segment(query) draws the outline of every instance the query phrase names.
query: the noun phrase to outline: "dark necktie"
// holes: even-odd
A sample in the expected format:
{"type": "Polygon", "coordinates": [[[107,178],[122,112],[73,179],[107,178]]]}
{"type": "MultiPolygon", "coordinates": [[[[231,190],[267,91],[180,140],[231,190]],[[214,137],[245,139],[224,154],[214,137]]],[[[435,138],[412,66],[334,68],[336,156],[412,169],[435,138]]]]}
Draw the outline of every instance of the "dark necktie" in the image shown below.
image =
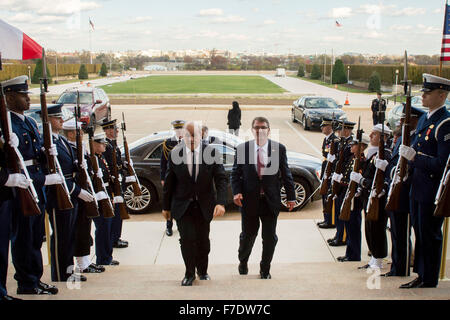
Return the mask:
{"type": "Polygon", "coordinates": [[[196,178],[196,170],[195,155],[195,151],[193,151],[192,154],[192,179],[195,184],[196,178]]]}
{"type": "MultiPolygon", "coordinates": [[[[262,148],[258,148],[257,157],[257,171],[259,179],[262,181],[262,171],[265,166],[264,167],[263,159],[262,148]]],[[[260,190],[260,194],[264,194],[264,192],[262,184],[261,185],[260,190]]]]}

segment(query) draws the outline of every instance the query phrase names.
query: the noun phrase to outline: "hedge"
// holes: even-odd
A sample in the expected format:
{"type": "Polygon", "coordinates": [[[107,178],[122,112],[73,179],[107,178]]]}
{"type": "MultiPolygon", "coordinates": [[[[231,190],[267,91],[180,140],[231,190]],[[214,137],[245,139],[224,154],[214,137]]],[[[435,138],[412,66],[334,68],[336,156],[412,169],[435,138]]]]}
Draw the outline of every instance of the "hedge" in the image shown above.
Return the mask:
{"type": "MultiPolygon", "coordinates": [[[[6,80],[22,75],[28,75],[28,65],[24,64],[11,65],[3,64],[3,70],[0,71],[0,81],[6,80]]],[[[58,64],[58,76],[77,76],[80,68],[80,64],[58,64]]],[[[89,74],[90,73],[94,73],[98,74],[101,68],[101,64],[85,64],[89,74]]],[[[48,64],[48,68],[54,79],[56,75],[56,64],[48,64]]],[[[30,64],[31,77],[34,74],[35,64],[30,64]]]]}
{"type": "MultiPolygon", "coordinates": [[[[373,72],[377,72],[380,76],[383,85],[391,85],[395,84],[396,69],[399,69],[398,84],[403,80],[403,66],[397,65],[350,65],[350,74],[349,81],[355,80],[358,81],[368,82],[370,76],[373,72]]],[[[438,75],[439,73],[439,66],[427,66],[409,65],[408,75],[408,79],[412,81],[413,84],[421,84],[423,80],[421,75],[424,73],[428,73],[438,75]]],[[[443,67],[441,76],[450,80],[450,67],[443,67]]],[[[306,67],[306,72],[311,73],[313,64],[308,64],[306,67]]],[[[330,66],[328,63],[327,68],[327,76],[329,76],[330,70],[330,66]]],[[[319,65],[322,75],[324,66],[323,65],[319,65]]],[[[347,70],[347,65],[345,65],[345,70],[347,70]]]]}

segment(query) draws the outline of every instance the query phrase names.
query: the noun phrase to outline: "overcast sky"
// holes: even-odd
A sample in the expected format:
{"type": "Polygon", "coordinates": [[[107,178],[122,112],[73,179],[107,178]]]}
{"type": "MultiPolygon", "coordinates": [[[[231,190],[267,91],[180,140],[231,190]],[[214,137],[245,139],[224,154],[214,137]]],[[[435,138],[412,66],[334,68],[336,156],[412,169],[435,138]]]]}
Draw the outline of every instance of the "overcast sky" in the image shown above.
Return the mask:
{"type": "Polygon", "coordinates": [[[0,18],[25,32],[44,47],[60,51],[89,50],[89,16],[96,27],[92,34],[92,51],[114,51],[137,50],[223,49],[238,52],[258,52],[311,54],[323,52],[341,54],[345,52],[400,54],[406,49],[411,54],[440,54],[445,0],[395,0],[391,1],[321,0],[228,0],[224,1],[206,0],[176,0],[162,1],[146,0],[0,0],[0,18]],[[336,19],[342,26],[337,28],[336,19]]]}

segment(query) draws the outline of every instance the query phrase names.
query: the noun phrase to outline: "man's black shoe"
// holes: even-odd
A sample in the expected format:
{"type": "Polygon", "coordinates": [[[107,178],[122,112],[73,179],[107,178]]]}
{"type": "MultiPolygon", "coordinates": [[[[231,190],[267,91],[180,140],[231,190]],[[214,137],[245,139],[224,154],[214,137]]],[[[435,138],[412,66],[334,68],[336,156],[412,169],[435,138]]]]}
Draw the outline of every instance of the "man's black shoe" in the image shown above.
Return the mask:
{"type": "Polygon", "coordinates": [[[124,248],[128,247],[128,243],[125,242],[119,239],[120,240],[116,241],[113,245],[113,248],[124,248]]]}
{"type": "Polygon", "coordinates": [[[247,275],[248,273],[248,267],[247,263],[240,262],[239,267],[238,265],[239,274],[242,275],[247,275]]]}
{"type": "Polygon", "coordinates": [[[405,289],[415,288],[422,284],[422,280],[418,277],[417,278],[405,284],[403,284],[398,288],[405,289]]]}
{"type": "Polygon", "coordinates": [[[83,276],[85,275],[77,274],[70,274],[70,276],[68,278],[69,281],[81,282],[85,282],[87,281],[87,277],[83,276]]]}
{"type": "Polygon", "coordinates": [[[82,272],[80,273],[99,273],[103,272],[101,270],[94,267],[90,265],[85,269],[80,271],[82,272]]]}
{"type": "Polygon", "coordinates": [[[181,286],[192,286],[192,284],[195,279],[195,275],[191,277],[187,277],[185,276],[182,281],[181,286]]]}
{"type": "Polygon", "coordinates": [[[388,277],[396,276],[396,274],[394,272],[390,271],[386,273],[381,275],[381,276],[388,277]]]}
{"type": "Polygon", "coordinates": [[[367,269],[371,266],[368,264],[358,267],[358,269],[367,269]]]}
{"type": "Polygon", "coordinates": [[[119,261],[116,260],[112,260],[110,264],[110,265],[115,266],[119,265],[119,261]]]}
{"type": "Polygon", "coordinates": [[[346,262],[351,260],[346,256],[341,256],[336,259],[340,262],[346,262]]]}
{"type": "Polygon", "coordinates": [[[43,290],[48,291],[52,294],[57,294],[58,292],[58,288],[55,286],[44,283],[40,281],[39,282],[37,286],[38,288],[43,290]]]}
{"type": "Polygon", "coordinates": [[[172,228],[167,228],[166,231],[166,235],[168,236],[172,236],[173,234],[172,228]]]}
{"type": "Polygon", "coordinates": [[[199,275],[199,280],[211,280],[210,276],[207,274],[203,274],[205,275],[199,275]]]}
{"type": "Polygon", "coordinates": [[[328,244],[331,246],[335,246],[334,247],[340,246],[344,246],[347,244],[343,241],[339,241],[336,239],[328,244]]]}
{"type": "Polygon", "coordinates": [[[89,266],[89,267],[94,268],[100,271],[100,272],[104,272],[106,270],[103,266],[92,263],[89,266]]]}
{"type": "Polygon", "coordinates": [[[267,272],[264,272],[260,271],[260,278],[263,279],[271,279],[271,276],[269,272],[265,273],[267,272]]]}
{"type": "Polygon", "coordinates": [[[10,301],[19,300],[23,300],[18,298],[17,298],[7,295],[0,297],[0,301],[10,301]]]}
{"type": "Polygon", "coordinates": [[[320,224],[324,224],[327,222],[323,221],[318,222],[316,223],[318,227],[320,224]]]}
{"type": "Polygon", "coordinates": [[[327,240],[328,243],[330,243],[338,239],[335,237],[334,238],[328,239],[327,240]]]}
{"type": "Polygon", "coordinates": [[[20,294],[27,295],[52,295],[55,293],[52,293],[46,290],[41,289],[36,287],[37,288],[28,289],[24,289],[18,288],[17,290],[17,294],[22,295],[20,294]]]}
{"type": "Polygon", "coordinates": [[[335,225],[324,223],[320,224],[319,223],[318,227],[324,229],[328,229],[335,228],[335,225]]]}

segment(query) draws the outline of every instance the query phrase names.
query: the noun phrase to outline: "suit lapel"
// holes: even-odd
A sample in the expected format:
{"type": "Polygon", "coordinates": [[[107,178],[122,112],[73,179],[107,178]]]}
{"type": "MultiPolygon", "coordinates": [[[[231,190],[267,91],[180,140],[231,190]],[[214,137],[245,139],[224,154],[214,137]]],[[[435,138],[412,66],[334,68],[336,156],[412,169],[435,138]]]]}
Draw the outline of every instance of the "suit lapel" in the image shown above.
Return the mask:
{"type": "Polygon", "coordinates": [[[249,163],[255,175],[258,176],[257,169],[257,162],[254,160],[256,160],[255,155],[256,150],[255,149],[255,141],[253,140],[247,142],[246,155],[247,159],[247,163],[249,163]]]}

